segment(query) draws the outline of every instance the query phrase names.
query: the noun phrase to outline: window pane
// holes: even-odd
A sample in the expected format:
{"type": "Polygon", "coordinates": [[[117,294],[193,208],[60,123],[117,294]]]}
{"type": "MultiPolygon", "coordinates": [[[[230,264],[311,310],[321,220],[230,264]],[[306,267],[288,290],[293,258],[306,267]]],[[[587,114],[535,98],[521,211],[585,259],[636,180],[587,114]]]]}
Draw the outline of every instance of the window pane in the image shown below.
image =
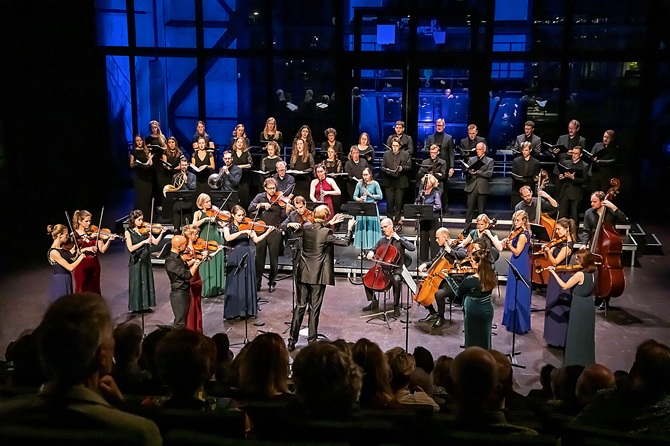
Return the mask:
{"type": "Polygon", "coordinates": [[[461,51],[465,51],[470,49],[471,39],[471,30],[465,19],[462,19],[460,24],[457,18],[451,17],[447,20],[443,15],[435,18],[420,18],[417,27],[417,45],[419,50],[430,51],[440,50],[461,51]]]}
{"type": "Polygon", "coordinates": [[[128,46],[128,35],[126,5],[125,0],[95,0],[97,37],[98,45],[105,46],[128,46]]]}
{"type": "Polygon", "coordinates": [[[106,56],[106,68],[108,104],[109,110],[110,130],[112,137],[113,156],[115,161],[121,164],[125,164],[127,160],[127,152],[128,144],[133,138],[132,108],[130,84],[130,75],[129,58],[126,56],[106,56]]]}
{"type": "Polygon", "coordinates": [[[329,1],[299,0],[293,0],[289,2],[282,2],[273,9],[272,23],[275,40],[274,45],[276,49],[294,49],[299,50],[307,48],[314,49],[333,49],[339,44],[334,41],[335,31],[334,18],[336,14],[336,9],[341,2],[329,1]]]}
{"type": "Polygon", "coordinates": [[[208,48],[218,48],[259,49],[265,46],[265,22],[268,18],[270,12],[256,6],[250,2],[237,2],[233,0],[220,1],[203,1],[204,29],[204,45],[208,48]]]}
{"type": "Polygon", "coordinates": [[[148,47],[162,47],[191,48],[195,47],[195,11],[194,0],[166,0],[162,2],[154,2],[150,0],[135,0],[135,13],[137,46],[148,47]]]}

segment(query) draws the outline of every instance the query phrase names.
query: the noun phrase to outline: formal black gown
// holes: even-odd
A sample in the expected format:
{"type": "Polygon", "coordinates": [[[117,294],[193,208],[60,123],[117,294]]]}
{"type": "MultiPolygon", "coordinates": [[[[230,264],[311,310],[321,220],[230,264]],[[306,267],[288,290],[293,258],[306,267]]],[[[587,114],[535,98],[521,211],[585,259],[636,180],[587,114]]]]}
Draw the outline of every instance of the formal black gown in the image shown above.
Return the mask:
{"type": "Polygon", "coordinates": [[[572,301],[567,333],[564,361],[565,366],[574,364],[586,366],[595,363],[595,309],[593,292],[595,287],[594,277],[594,273],[584,273],[584,280],[583,284],[574,286],[572,290],[572,301]]]}
{"type": "MultiPolygon", "coordinates": [[[[256,286],[255,245],[246,234],[238,237],[227,243],[232,248],[226,260],[226,282],[224,310],[224,319],[249,316],[257,316],[258,310],[256,286]],[[240,266],[244,257],[244,267],[240,266]]],[[[230,234],[239,233],[239,228],[233,223],[230,227],[230,234]]]]}

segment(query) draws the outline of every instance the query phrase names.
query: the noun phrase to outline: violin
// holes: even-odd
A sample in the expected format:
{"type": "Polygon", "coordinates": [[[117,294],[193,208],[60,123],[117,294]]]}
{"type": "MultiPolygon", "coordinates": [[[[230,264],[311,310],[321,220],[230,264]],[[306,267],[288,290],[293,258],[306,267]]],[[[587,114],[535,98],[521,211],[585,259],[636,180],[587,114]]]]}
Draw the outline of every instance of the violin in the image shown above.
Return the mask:
{"type": "Polygon", "coordinates": [[[521,234],[525,229],[523,226],[519,226],[521,227],[517,228],[510,232],[509,236],[507,238],[508,242],[512,240],[521,234]]]}
{"type": "Polygon", "coordinates": [[[456,239],[452,240],[450,247],[453,249],[455,249],[465,238],[464,234],[461,232],[456,239]]]}
{"type": "Polygon", "coordinates": [[[137,230],[140,235],[147,235],[150,230],[151,235],[159,235],[163,232],[163,228],[162,224],[158,223],[151,224],[145,221],[141,226],[137,227],[137,230]]]}
{"type": "MultiPolygon", "coordinates": [[[[109,239],[119,239],[124,240],[125,238],[124,236],[113,233],[111,231],[109,228],[105,228],[99,229],[99,226],[91,225],[86,231],[85,236],[89,238],[98,238],[101,240],[106,241],[109,239]]],[[[77,233],[77,237],[83,237],[83,236],[77,233]]]]}
{"type": "Polygon", "coordinates": [[[210,251],[216,251],[222,247],[223,245],[218,244],[215,240],[210,240],[208,241],[202,238],[198,238],[193,244],[193,247],[196,253],[201,253],[204,251],[212,252],[210,251]]]}
{"type": "Polygon", "coordinates": [[[300,220],[300,224],[304,225],[305,223],[309,222],[313,224],[314,222],[314,216],[313,211],[311,211],[307,209],[305,209],[304,213],[299,215],[300,220]]]}
{"type": "Polygon", "coordinates": [[[215,221],[218,222],[225,223],[230,221],[231,217],[230,213],[226,211],[222,211],[216,208],[211,208],[213,209],[209,209],[204,212],[206,217],[215,217],[215,221]]]}
{"type": "MultiPolygon", "coordinates": [[[[248,217],[245,217],[243,221],[238,225],[240,231],[252,230],[259,234],[264,233],[270,226],[266,225],[263,220],[257,220],[255,221],[248,217]]],[[[272,228],[276,231],[280,231],[281,230],[277,227],[272,228]]]]}
{"type": "Polygon", "coordinates": [[[541,245],[541,246],[539,250],[533,253],[533,255],[542,255],[543,251],[552,249],[554,247],[558,245],[567,241],[567,236],[563,236],[551,240],[550,242],[541,245]]]}
{"type": "Polygon", "coordinates": [[[275,191],[269,199],[270,204],[276,204],[280,206],[280,207],[284,207],[288,206],[291,207],[290,199],[284,196],[284,192],[282,191],[275,191]]]}

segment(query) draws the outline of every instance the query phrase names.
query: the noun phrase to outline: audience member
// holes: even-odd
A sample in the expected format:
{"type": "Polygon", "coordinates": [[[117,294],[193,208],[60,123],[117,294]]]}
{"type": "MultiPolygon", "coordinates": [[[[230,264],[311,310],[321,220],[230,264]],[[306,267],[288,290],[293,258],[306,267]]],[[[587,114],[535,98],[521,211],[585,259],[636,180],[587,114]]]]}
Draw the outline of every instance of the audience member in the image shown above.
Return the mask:
{"type": "Polygon", "coordinates": [[[410,406],[421,405],[432,406],[434,411],[439,411],[439,407],[431,397],[422,388],[418,387],[410,388],[410,379],[416,367],[414,356],[404,352],[401,348],[394,348],[386,353],[388,364],[391,371],[391,387],[398,402],[404,406],[410,406]]]}
{"type": "Polygon", "coordinates": [[[142,354],[142,330],[139,325],[131,322],[127,322],[119,325],[114,330],[113,334],[115,343],[114,350],[114,357],[115,363],[113,368],[112,375],[121,391],[125,393],[140,394],[146,394],[148,390],[147,387],[150,383],[151,376],[149,372],[143,370],[139,365],[139,360],[142,354]]]}
{"type": "Polygon", "coordinates": [[[597,392],[602,389],[612,389],[616,387],[616,380],[614,374],[606,367],[600,364],[591,364],[584,369],[578,380],[576,390],[576,396],[579,404],[583,407],[590,403],[597,392]]]}
{"type": "Polygon", "coordinates": [[[376,409],[387,408],[396,408],[400,407],[396,400],[390,384],[391,372],[383,352],[379,346],[375,343],[366,338],[361,338],[356,342],[352,348],[352,357],[354,361],[363,371],[363,378],[359,402],[362,408],[376,409]]]}
{"type": "Polygon", "coordinates": [[[239,368],[238,383],[239,395],[240,399],[261,400],[272,400],[291,398],[288,388],[289,356],[287,348],[281,336],[275,333],[263,333],[256,337],[248,346],[244,359],[239,368]]]}
{"type": "Polygon", "coordinates": [[[547,407],[550,412],[568,415],[576,415],[581,409],[578,403],[576,395],[576,388],[578,380],[585,366],[580,365],[569,365],[557,369],[551,372],[551,383],[553,396],[547,407]]]}

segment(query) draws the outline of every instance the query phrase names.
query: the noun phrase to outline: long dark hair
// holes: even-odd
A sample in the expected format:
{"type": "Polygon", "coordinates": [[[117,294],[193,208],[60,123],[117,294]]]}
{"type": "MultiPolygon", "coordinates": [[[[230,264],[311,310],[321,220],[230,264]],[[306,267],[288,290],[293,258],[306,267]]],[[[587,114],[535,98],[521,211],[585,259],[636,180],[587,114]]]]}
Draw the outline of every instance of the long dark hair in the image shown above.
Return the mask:
{"type": "Polygon", "coordinates": [[[495,288],[498,283],[489,258],[489,253],[487,249],[474,252],[471,259],[478,264],[478,273],[482,291],[489,292],[495,288]]]}

